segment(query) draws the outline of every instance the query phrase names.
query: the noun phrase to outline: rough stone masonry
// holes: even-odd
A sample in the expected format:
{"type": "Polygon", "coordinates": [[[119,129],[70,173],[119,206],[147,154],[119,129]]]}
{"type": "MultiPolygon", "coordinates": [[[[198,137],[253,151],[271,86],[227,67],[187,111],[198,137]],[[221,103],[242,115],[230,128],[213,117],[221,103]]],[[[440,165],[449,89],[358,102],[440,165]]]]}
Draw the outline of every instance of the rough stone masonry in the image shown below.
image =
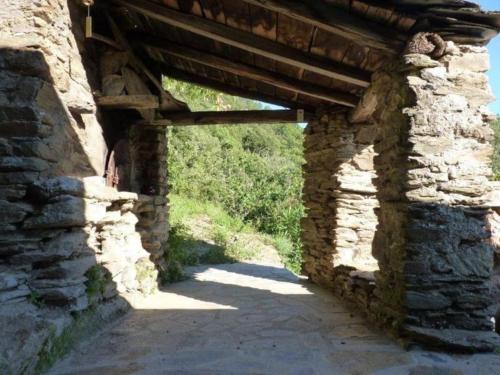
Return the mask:
{"type": "Polygon", "coordinates": [[[84,9],[79,7],[77,2],[62,0],[24,1],[9,0],[0,8],[0,333],[0,374],[30,373],[39,371],[52,362],[54,353],[64,350],[70,343],[128,308],[124,295],[132,293],[149,294],[157,288],[158,272],[162,270],[163,254],[167,237],[166,162],[166,139],[164,131],[152,130],[137,135],[129,131],[124,135],[136,141],[131,154],[148,165],[136,165],[130,192],[121,192],[106,186],[104,177],[108,151],[112,147],[113,134],[109,135],[109,121],[96,107],[93,94],[100,87],[99,60],[85,45],[83,31],[84,9]],[[146,181],[151,190],[144,192],[143,186],[146,181]]]}
{"type": "MultiPolygon", "coordinates": [[[[130,293],[148,293],[155,289],[157,276],[163,270],[168,226],[166,154],[167,142],[164,130],[131,126],[135,118],[130,112],[109,116],[97,109],[93,97],[102,93],[118,95],[145,90],[127,57],[85,42],[82,27],[85,14],[78,1],[56,0],[5,0],[0,10],[0,331],[0,373],[32,373],[50,364],[53,357],[88,328],[128,308],[123,297],[130,293]],[[119,176],[127,176],[125,192],[104,185],[104,175],[118,140],[128,144],[129,169],[119,176]]],[[[418,342],[460,350],[491,350],[499,345],[491,320],[498,308],[498,273],[494,276],[494,251],[498,262],[498,202],[489,195],[499,187],[489,183],[492,133],[488,123],[492,118],[484,106],[492,99],[485,72],[490,68],[485,48],[448,44],[444,56],[436,60],[422,54],[410,54],[377,72],[360,106],[352,113],[333,113],[322,107],[307,129],[304,199],[309,212],[303,223],[305,270],[313,281],[332,287],[340,295],[359,306],[375,320],[389,324],[398,333],[418,342]]]]}
{"type": "Polygon", "coordinates": [[[323,115],[320,121],[309,124],[305,144],[306,156],[304,197],[308,213],[302,224],[306,260],[305,270],[312,280],[331,287],[345,298],[361,307],[375,320],[384,322],[406,337],[437,347],[445,347],[457,350],[494,350],[500,339],[493,331],[492,317],[498,305],[498,283],[493,275],[494,263],[494,245],[498,240],[494,209],[500,202],[492,198],[499,185],[490,184],[493,133],[488,123],[495,118],[485,107],[493,98],[486,74],[489,67],[488,53],[484,47],[459,46],[449,42],[444,57],[436,60],[426,55],[412,54],[374,74],[371,85],[358,108],[349,115],[336,113],[323,115]],[[374,265],[371,256],[377,259],[379,269],[373,273],[374,265]]]}

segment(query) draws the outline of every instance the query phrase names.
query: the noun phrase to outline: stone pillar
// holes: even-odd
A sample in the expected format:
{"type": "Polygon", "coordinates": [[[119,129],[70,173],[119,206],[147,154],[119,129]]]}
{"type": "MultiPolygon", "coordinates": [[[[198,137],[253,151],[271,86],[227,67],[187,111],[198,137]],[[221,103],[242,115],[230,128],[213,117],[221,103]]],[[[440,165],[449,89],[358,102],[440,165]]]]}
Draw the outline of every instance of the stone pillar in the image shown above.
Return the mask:
{"type": "Polygon", "coordinates": [[[304,200],[307,210],[307,217],[302,220],[302,236],[305,252],[305,271],[312,281],[328,286],[343,289],[344,285],[338,275],[344,275],[344,271],[375,271],[377,264],[371,253],[374,234],[377,221],[374,209],[377,205],[375,188],[372,181],[375,176],[373,165],[374,152],[373,147],[376,131],[375,126],[364,124],[350,124],[345,113],[325,113],[316,121],[311,122],[306,130],[305,147],[306,164],[304,168],[304,200]]]}
{"type": "Polygon", "coordinates": [[[151,258],[161,270],[164,270],[164,255],[167,249],[168,235],[168,206],[167,195],[168,191],[167,174],[167,141],[166,128],[141,126],[131,126],[130,137],[133,150],[132,155],[133,162],[132,171],[132,189],[140,194],[138,204],[135,211],[140,215],[137,227],[141,235],[143,247],[149,252],[151,258]]]}
{"type": "Polygon", "coordinates": [[[335,125],[329,124],[329,117],[325,115],[308,123],[305,130],[304,151],[306,163],[303,168],[304,179],[303,198],[307,216],[301,220],[301,239],[303,244],[304,264],[303,269],[305,273],[313,282],[324,285],[331,285],[333,280],[333,255],[334,251],[333,242],[334,219],[335,215],[333,194],[334,188],[334,182],[332,178],[335,168],[334,160],[335,154],[333,146],[337,140],[332,134],[335,125]]]}
{"type": "Polygon", "coordinates": [[[493,269],[493,249],[490,242],[491,233],[486,222],[489,209],[483,205],[490,189],[488,181],[492,173],[490,167],[492,131],[487,122],[492,118],[484,106],[493,99],[485,73],[489,67],[487,49],[480,47],[456,46],[449,42],[445,56],[437,62],[424,55],[406,55],[403,63],[393,65],[374,75],[372,87],[368,94],[377,105],[372,118],[380,129],[375,148],[376,153],[375,164],[378,177],[376,181],[380,206],[378,213],[379,224],[374,244],[374,254],[379,263],[376,294],[381,301],[376,310],[382,318],[387,319],[408,336],[426,344],[460,350],[492,350],[498,337],[492,333],[492,324],[486,311],[489,304],[488,285],[493,269]]]}

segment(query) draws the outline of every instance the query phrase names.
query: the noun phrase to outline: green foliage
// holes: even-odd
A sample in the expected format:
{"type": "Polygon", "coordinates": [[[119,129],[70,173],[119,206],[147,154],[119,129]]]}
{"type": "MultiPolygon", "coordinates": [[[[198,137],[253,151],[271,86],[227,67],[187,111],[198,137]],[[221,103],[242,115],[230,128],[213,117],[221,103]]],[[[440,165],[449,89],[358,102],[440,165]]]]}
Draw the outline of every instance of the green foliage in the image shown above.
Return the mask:
{"type": "Polygon", "coordinates": [[[93,335],[107,323],[119,317],[124,311],[118,311],[105,319],[94,307],[81,313],[75,313],[73,317],[73,322],[67,327],[63,331],[60,335],[56,335],[56,330],[54,325],[49,335],[45,341],[42,348],[38,354],[38,358],[35,370],[36,374],[44,373],[53,366],[56,361],[68,353],[75,345],[78,342],[93,335]]]}
{"type": "MultiPolygon", "coordinates": [[[[169,179],[172,193],[190,198],[199,203],[208,202],[214,203],[228,213],[230,217],[253,226],[262,232],[281,238],[287,238],[292,245],[293,250],[282,251],[288,264],[300,264],[300,219],[305,212],[301,201],[303,152],[302,148],[303,138],[302,128],[295,124],[284,125],[280,124],[261,125],[192,127],[175,127],[169,130],[169,179]]],[[[263,108],[260,103],[229,96],[205,89],[170,80],[165,80],[165,87],[176,96],[187,102],[193,110],[230,110],[263,108]]]]}
{"type": "Polygon", "coordinates": [[[27,297],[27,301],[32,304],[39,308],[41,308],[45,306],[44,302],[42,298],[37,292],[33,291],[27,297]]]}
{"type": "Polygon", "coordinates": [[[111,282],[111,275],[107,269],[101,265],[95,265],[88,270],[85,274],[87,281],[85,282],[86,286],[86,291],[90,304],[92,305],[98,302],[105,290],[106,285],[111,282]]]}
{"type": "Polygon", "coordinates": [[[493,121],[492,128],[494,129],[495,133],[495,139],[494,146],[495,148],[493,160],[493,167],[494,179],[498,181],[500,181],[500,118],[498,118],[494,123],[493,121]]]}
{"type": "MultiPolygon", "coordinates": [[[[216,264],[227,263],[249,259],[254,254],[232,240],[235,234],[252,233],[253,229],[247,224],[243,223],[240,219],[232,217],[219,205],[209,202],[201,202],[192,198],[170,194],[170,218],[169,251],[167,257],[167,261],[175,260],[180,265],[216,264]],[[196,226],[196,221],[206,224],[205,233],[199,234],[197,239],[193,234],[189,225],[196,226]]],[[[173,279],[168,282],[178,281],[177,279],[173,279]]]]}
{"type": "Polygon", "coordinates": [[[302,252],[295,250],[301,245],[294,244],[289,238],[285,237],[278,236],[272,239],[272,244],[277,250],[286,267],[295,273],[300,274],[302,266],[302,252]]]}

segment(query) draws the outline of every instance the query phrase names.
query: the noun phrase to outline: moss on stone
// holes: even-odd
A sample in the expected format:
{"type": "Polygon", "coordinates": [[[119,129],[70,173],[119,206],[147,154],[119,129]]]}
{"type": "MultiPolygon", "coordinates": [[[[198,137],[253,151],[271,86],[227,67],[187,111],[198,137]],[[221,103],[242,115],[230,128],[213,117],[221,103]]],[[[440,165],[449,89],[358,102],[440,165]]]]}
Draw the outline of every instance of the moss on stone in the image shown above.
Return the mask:
{"type": "Polygon", "coordinates": [[[35,291],[32,291],[27,297],[28,302],[29,302],[39,308],[44,307],[45,305],[41,296],[35,291]]]}
{"type": "Polygon", "coordinates": [[[100,299],[105,290],[106,285],[111,281],[111,276],[108,270],[107,270],[101,265],[95,265],[88,270],[85,275],[87,279],[86,283],[86,292],[90,302],[92,304],[100,299]]]}
{"type": "Polygon", "coordinates": [[[126,311],[122,308],[118,308],[109,315],[104,314],[97,308],[91,308],[85,311],[74,315],[72,324],[65,328],[61,334],[57,335],[55,327],[52,327],[49,335],[38,354],[38,358],[34,373],[44,373],[53,366],[55,362],[72,350],[77,343],[90,337],[103,327],[107,323],[120,316],[126,311]]]}

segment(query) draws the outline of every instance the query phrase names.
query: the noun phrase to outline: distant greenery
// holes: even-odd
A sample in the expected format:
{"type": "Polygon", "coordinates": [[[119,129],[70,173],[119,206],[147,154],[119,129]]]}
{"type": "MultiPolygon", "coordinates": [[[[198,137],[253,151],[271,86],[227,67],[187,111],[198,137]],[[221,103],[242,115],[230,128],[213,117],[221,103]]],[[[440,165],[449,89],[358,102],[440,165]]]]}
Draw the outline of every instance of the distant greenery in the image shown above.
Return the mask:
{"type": "Polygon", "coordinates": [[[302,260],[301,252],[296,249],[290,239],[282,236],[259,233],[252,225],[245,223],[240,219],[230,215],[218,203],[204,202],[170,193],[170,224],[169,249],[167,257],[167,264],[170,269],[168,282],[182,280],[183,276],[180,267],[184,265],[213,264],[230,263],[265,257],[266,247],[274,246],[287,268],[299,274],[302,260]]]}
{"type": "Polygon", "coordinates": [[[228,263],[250,259],[254,254],[252,250],[233,242],[231,236],[243,233],[251,234],[256,231],[249,225],[242,222],[239,218],[231,217],[220,205],[208,202],[201,202],[194,199],[171,194],[170,199],[171,210],[170,221],[171,225],[169,250],[178,262],[183,265],[212,264],[228,263]],[[192,226],[196,227],[196,220],[201,224],[206,224],[206,228],[199,228],[201,240],[192,234],[192,226]],[[195,253],[200,247],[204,250],[202,254],[195,253]]]}
{"type": "MultiPolygon", "coordinates": [[[[262,124],[256,125],[190,127],[174,127],[169,130],[169,179],[172,193],[202,206],[211,203],[214,207],[218,207],[236,223],[227,223],[222,226],[235,230],[234,224],[243,226],[248,225],[279,240],[285,263],[295,270],[299,270],[301,261],[300,228],[300,219],[305,212],[301,201],[303,152],[302,148],[303,138],[302,128],[295,124],[284,125],[278,124],[271,125],[262,124]]],[[[187,102],[192,110],[245,110],[263,108],[260,103],[226,95],[217,92],[171,80],[164,80],[165,87],[177,97],[187,102]]],[[[187,204],[181,199],[174,199],[172,213],[177,211],[176,204],[187,204]]],[[[172,230],[174,242],[177,229],[173,224],[172,230]]]]}
{"type": "Polygon", "coordinates": [[[498,118],[492,125],[493,128],[495,132],[495,142],[494,144],[495,148],[493,160],[493,169],[494,175],[496,180],[500,181],[500,118],[498,118]]]}

